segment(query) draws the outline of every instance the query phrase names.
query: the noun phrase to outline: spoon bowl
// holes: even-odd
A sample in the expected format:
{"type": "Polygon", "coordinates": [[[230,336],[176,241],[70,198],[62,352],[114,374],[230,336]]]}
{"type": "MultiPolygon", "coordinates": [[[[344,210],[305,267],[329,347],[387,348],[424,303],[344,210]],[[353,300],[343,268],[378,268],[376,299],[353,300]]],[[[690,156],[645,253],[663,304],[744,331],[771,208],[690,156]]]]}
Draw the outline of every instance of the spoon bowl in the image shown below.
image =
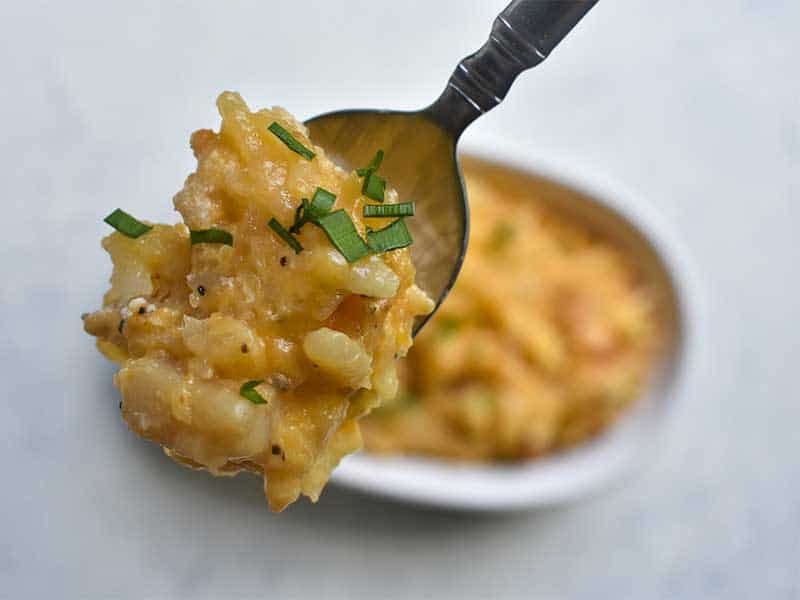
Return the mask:
{"type": "MultiPolygon", "coordinates": [[[[420,111],[348,110],[324,114],[306,121],[311,138],[320,145],[343,167],[350,169],[366,165],[380,148],[386,153],[380,171],[398,192],[402,201],[415,201],[417,215],[408,223],[415,241],[412,254],[417,271],[417,284],[435,300],[437,309],[451,288],[459,272],[467,246],[469,215],[466,195],[456,154],[458,139],[469,124],[501,102],[518,74],[541,63],[598,0],[514,0],[496,18],[487,41],[478,51],[462,60],[453,73],[444,91],[434,103],[420,111]]],[[[415,323],[415,335],[436,310],[415,323]]]]}
{"type": "MultiPolygon", "coordinates": [[[[452,135],[422,112],[400,112],[361,110],[353,110],[324,114],[305,122],[315,143],[327,148],[333,160],[348,170],[367,164],[379,148],[386,153],[380,172],[397,191],[402,201],[414,200],[416,207],[415,217],[407,221],[414,240],[411,250],[417,272],[417,284],[439,303],[444,299],[455,281],[462,263],[468,238],[468,212],[464,187],[455,152],[456,142],[452,135]]],[[[415,333],[420,329],[431,315],[415,323],[415,333]]]]}

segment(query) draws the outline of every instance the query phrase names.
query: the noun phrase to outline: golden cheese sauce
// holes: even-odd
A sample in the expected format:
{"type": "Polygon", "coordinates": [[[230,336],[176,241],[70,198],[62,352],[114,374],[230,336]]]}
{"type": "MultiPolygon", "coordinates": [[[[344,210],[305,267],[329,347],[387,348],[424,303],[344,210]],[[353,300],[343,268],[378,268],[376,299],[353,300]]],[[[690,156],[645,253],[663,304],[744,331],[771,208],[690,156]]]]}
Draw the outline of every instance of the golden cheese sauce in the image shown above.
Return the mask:
{"type": "Polygon", "coordinates": [[[464,267],[453,290],[431,322],[423,329],[403,366],[400,392],[395,400],[370,416],[363,424],[366,446],[373,452],[404,452],[466,460],[521,459],[541,455],[585,440],[609,426],[639,395],[659,349],[661,335],[655,287],[645,279],[634,261],[611,240],[543,202],[534,186],[508,170],[466,159],[464,168],[471,209],[471,237],[464,267]]]}
{"type": "MultiPolygon", "coordinates": [[[[340,458],[361,446],[357,419],[397,393],[396,359],[410,348],[413,317],[429,312],[434,304],[414,283],[415,273],[408,248],[369,256],[349,265],[318,226],[305,225],[297,236],[304,249],[298,255],[266,225],[273,217],[288,228],[302,197],[310,198],[318,186],[336,194],[335,209],[344,208],[363,237],[361,178],[338,167],[308,137],[306,129],[281,108],[251,112],[238,94],[226,92],[217,99],[222,121],[220,131],[199,130],[190,138],[198,165],[173,201],[184,223],[158,226],[135,240],[115,232],[102,241],[114,264],[110,290],[105,295],[102,308],[84,319],[85,330],[96,337],[99,350],[122,366],[114,379],[122,394],[122,415],[132,431],[163,446],[166,453],[179,462],[218,474],[232,474],[244,469],[263,474],[269,506],[278,511],[303,494],[315,500],[340,458]],[[221,229],[233,234],[233,245],[203,243],[190,245],[190,230],[221,229]],[[311,161],[297,153],[267,129],[276,121],[316,155],[311,161]],[[265,380],[254,389],[267,403],[255,404],[239,393],[247,380],[265,380]]],[[[387,202],[397,201],[396,194],[387,192],[387,202]]]]}

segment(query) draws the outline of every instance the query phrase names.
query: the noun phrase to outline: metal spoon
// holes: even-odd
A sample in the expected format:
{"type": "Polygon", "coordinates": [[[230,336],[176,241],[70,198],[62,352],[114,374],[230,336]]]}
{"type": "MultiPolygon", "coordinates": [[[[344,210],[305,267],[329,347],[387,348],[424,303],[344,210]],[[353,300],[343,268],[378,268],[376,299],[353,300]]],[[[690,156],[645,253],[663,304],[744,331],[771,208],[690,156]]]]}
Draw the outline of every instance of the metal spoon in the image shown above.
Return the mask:
{"type": "MultiPolygon", "coordinates": [[[[454,284],[464,258],[468,235],[469,210],[456,152],[457,140],[469,124],[502,101],[516,77],[522,72],[539,64],[594,5],[599,0],[513,0],[495,20],[488,40],[477,52],[460,61],[440,97],[428,107],[416,112],[405,112],[367,109],[339,111],[314,117],[306,122],[313,140],[327,149],[334,159],[346,168],[366,165],[378,148],[386,151],[381,173],[399,193],[402,200],[415,200],[416,216],[408,221],[415,242],[411,249],[417,270],[417,283],[440,304],[454,284]]],[[[430,315],[415,324],[415,334],[425,323],[430,315]]]]}

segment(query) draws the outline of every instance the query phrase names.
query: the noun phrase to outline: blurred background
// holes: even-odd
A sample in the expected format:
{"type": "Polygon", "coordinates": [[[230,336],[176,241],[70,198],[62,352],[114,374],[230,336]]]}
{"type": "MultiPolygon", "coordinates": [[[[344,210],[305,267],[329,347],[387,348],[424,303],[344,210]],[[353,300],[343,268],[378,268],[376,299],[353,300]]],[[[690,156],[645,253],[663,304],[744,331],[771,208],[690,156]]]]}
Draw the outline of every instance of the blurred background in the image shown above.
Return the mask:
{"type": "Polygon", "coordinates": [[[187,138],[195,128],[218,126],[214,99],[221,89],[239,90],[251,106],[283,105],[302,119],[332,109],[354,107],[418,108],[437,97],[457,61],[481,45],[504,0],[241,2],[4,2],[0,5],[0,106],[4,252],[0,258],[0,376],[6,390],[0,408],[0,459],[5,477],[0,500],[0,598],[131,598],[794,598],[800,598],[800,461],[797,444],[800,394],[795,362],[800,352],[797,224],[800,218],[800,80],[797,75],[799,4],[792,0],[712,0],[692,3],[602,0],[543,65],[519,78],[504,104],[474,124],[463,138],[514,139],[540,156],[567,157],[623,183],[654,205],[684,244],[701,286],[702,319],[688,380],[647,471],[592,499],[548,510],[500,516],[447,513],[404,506],[329,487],[316,507],[301,501],[281,515],[268,514],[258,482],[247,476],[225,481],[174,467],[157,449],[134,438],[119,419],[111,367],[82,332],[79,314],[98,306],[111,266],[98,241],[107,231],[100,219],[114,206],[131,207],[151,220],[175,221],[170,200],[194,165],[187,138]]]}

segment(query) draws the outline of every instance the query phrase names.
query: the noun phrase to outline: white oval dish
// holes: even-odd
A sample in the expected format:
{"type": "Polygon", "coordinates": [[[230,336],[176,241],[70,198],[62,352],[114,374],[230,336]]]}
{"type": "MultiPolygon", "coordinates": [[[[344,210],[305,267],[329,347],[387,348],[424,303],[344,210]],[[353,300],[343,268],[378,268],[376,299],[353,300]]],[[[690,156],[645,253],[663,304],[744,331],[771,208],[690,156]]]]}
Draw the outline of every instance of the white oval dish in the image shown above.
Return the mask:
{"type": "Polygon", "coordinates": [[[641,464],[653,447],[669,407],[675,402],[686,378],[687,366],[693,362],[700,298],[684,251],[656,212],[623,187],[567,162],[532,158],[528,149],[515,149],[506,143],[467,148],[465,153],[526,172],[578,193],[600,220],[610,218],[644,242],[656,268],[662,269],[674,302],[673,343],[663,362],[663,367],[643,398],[611,428],[596,438],[573,449],[534,460],[517,463],[491,464],[455,463],[426,458],[399,456],[376,456],[363,452],[346,458],[333,474],[332,483],[368,493],[411,503],[458,510],[501,511],[534,508],[575,500],[606,486],[641,464]]]}

